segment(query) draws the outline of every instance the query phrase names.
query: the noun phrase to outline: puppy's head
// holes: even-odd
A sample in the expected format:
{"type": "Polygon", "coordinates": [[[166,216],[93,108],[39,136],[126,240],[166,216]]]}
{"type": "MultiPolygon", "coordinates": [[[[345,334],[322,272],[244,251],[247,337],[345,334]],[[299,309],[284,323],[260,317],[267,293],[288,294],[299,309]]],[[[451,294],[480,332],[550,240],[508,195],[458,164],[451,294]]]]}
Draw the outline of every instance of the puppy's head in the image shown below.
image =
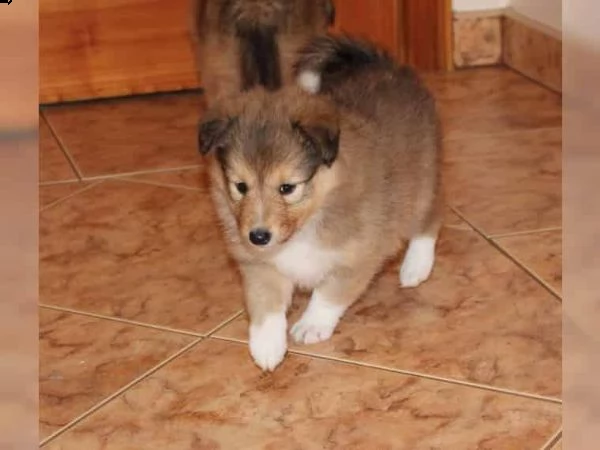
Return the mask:
{"type": "Polygon", "coordinates": [[[208,113],[200,126],[199,135],[200,152],[214,156],[212,172],[214,186],[227,204],[235,220],[240,240],[251,252],[259,254],[275,249],[289,240],[322,205],[329,190],[333,188],[335,177],[333,168],[338,154],[340,132],[337,112],[327,101],[298,92],[285,90],[275,93],[255,92],[239,96],[230,107],[208,113]]]}

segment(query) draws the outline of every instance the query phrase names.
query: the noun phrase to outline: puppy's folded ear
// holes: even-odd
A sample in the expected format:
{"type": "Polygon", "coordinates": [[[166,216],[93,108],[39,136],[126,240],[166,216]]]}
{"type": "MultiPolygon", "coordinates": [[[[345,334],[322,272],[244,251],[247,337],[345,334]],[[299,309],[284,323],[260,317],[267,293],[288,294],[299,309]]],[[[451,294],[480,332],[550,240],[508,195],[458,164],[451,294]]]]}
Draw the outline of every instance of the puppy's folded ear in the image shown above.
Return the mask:
{"type": "Polygon", "coordinates": [[[198,138],[199,151],[203,154],[207,154],[218,147],[226,146],[231,129],[237,119],[229,117],[221,117],[208,115],[199,125],[198,138]]]}
{"type": "Polygon", "coordinates": [[[302,143],[305,149],[314,157],[319,159],[319,163],[331,167],[338,155],[340,139],[340,112],[333,102],[329,99],[307,94],[302,92],[296,102],[291,102],[290,120],[292,128],[302,143]]]}
{"type": "Polygon", "coordinates": [[[292,127],[299,135],[302,142],[306,149],[321,159],[322,163],[330,168],[337,157],[339,146],[339,137],[340,133],[338,127],[327,124],[305,124],[296,120],[291,122],[292,127]]]}

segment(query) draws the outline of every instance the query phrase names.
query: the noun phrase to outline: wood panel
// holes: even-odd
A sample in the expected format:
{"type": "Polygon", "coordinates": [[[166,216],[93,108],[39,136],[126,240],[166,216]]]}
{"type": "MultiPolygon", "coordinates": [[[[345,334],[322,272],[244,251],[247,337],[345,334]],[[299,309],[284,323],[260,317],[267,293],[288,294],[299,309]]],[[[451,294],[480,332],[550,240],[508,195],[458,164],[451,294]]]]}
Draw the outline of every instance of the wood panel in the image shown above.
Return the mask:
{"type": "Polygon", "coordinates": [[[378,43],[389,51],[401,62],[410,64],[423,71],[451,69],[452,33],[452,15],[451,0],[338,0],[336,4],[338,15],[335,30],[366,37],[378,43]]]}
{"type": "Polygon", "coordinates": [[[40,0],[40,100],[44,103],[66,100],[125,95],[137,93],[184,89],[198,86],[193,49],[189,34],[190,0],[172,0],[168,2],[153,0],[40,0]]]}
{"type": "Polygon", "coordinates": [[[449,70],[452,66],[451,48],[451,39],[452,15],[451,0],[402,0],[403,16],[403,28],[407,62],[423,71],[449,70]]]}
{"type": "MultiPolygon", "coordinates": [[[[40,101],[43,103],[185,89],[199,87],[199,81],[190,30],[192,0],[44,0],[40,0],[40,101]]],[[[409,63],[422,70],[436,70],[449,68],[451,37],[451,11],[450,0],[336,0],[337,18],[335,30],[366,37],[382,45],[400,61],[409,63]]]]}
{"type": "Polygon", "coordinates": [[[342,32],[367,38],[379,44],[385,48],[393,55],[400,60],[404,60],[404,50],[403,35],[401,31],[401,0],[336,0],[336,23],[333,32],[342,32]]]}

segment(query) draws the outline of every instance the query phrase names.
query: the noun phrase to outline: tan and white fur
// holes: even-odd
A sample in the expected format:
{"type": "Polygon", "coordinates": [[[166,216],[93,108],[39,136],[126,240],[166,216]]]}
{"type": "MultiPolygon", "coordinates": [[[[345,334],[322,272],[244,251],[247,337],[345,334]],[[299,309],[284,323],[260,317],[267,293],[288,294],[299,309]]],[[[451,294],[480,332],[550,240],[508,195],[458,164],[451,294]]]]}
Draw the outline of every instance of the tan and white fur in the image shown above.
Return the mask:
{"type": "Polygon", "coordinates": [[[257,365],[264,370],[274,370],[286,354],[288,329],[286,314],[295,286],[312,290],[312,297],[300,320],[288,330],[297,343],[311,344],[329,339],[346,310],[361,297],[385,262],[397,255],[407,240],[408,247],[399,271],[399,282],[404,287],[415,287],[427,279],[433,269],[435,248],[441,219],[441,199],[439,169],[440,147],[438,120],[433,99],[411,70],[397,65],[384,53],[370,44],[345,38],[322,37],[316,39],[304,49],[297,66],[297,76],[308,70],[319,83],[318,90],[289,87],[273,93],[257,90],[240,95],[210,111],[200,125],[200,150],[209,156],[213,197],[233,256],[238,262],[243,276],[250,323],[249,335],[250,351],[257,365]]]}

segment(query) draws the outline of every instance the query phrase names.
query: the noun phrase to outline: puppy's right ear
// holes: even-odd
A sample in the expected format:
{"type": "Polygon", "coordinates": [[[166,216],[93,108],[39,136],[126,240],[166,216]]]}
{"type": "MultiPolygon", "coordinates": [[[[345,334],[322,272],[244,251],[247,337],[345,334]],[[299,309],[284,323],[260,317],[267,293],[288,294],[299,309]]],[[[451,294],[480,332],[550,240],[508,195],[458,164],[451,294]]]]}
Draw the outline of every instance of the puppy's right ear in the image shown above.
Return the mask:
{"type": "Polygon", "coordinates": [[[198,133],[198,139],[199,151],[204,155],[219,147],[227,146],[228,134],[236,120],[235,118],[225,117],[208,117],[200,123],[198,133]]]}

